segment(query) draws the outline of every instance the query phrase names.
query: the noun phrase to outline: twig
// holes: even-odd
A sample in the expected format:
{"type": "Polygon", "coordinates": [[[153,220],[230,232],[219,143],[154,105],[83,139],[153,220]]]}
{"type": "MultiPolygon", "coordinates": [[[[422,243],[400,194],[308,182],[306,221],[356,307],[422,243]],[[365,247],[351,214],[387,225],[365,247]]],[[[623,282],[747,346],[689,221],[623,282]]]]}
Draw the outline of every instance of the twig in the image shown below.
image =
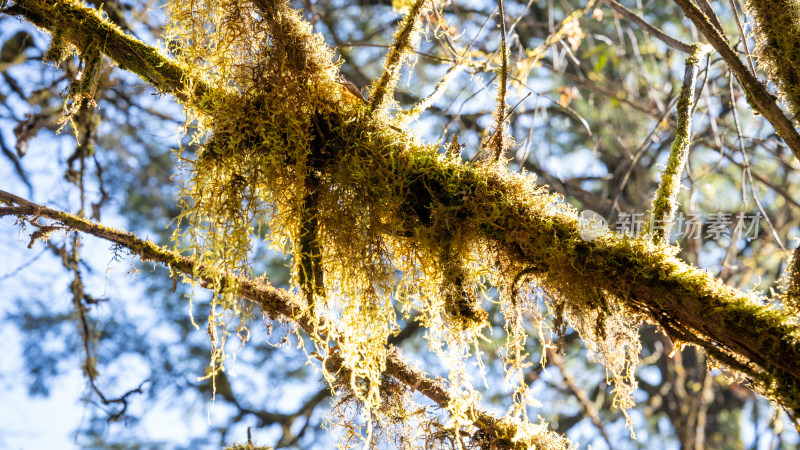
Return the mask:
{"type": "Polygon", "coordinates": [[[739,16],[738,8],[737,8],[735,0],[729,0],[730,5],[732,9],[733,14],[740,36],[740,37],[744,50],[751,72],[755,75],[756,72],[748,46],[747,41],[747,37],[744,32],[739,16]]]}
{"type": "Polygon", "coordinates": [[[579,388],[575,381],[569,373],[560,355],[549,347],[546,348],[547,355],[547,359],[557,366],[562,375],[564,382],[569,390],[578,400],[586,415],[588,416],[610,448],[614,447],[606,431],[603,423],[599,416],[597,409],[587,396],[585,391],[579,388]]]}
{"type": "Polygon", "coordinates": [[[670,47],[685,53],[691,53],[693,49],[691,45],[683,42],[668,35],[645,20],[634,12],[614,0],[601,0],[607,5],[622,16],[641,27],[643,31],[660,40],[670,47]]]}
{"type": "Polygon", "coordinates": [[[442,78],[437,84],[433,92],[421,100],[411,108],[398,114],[400,116],[405,120],[410,121],[416,119],[419,115],[421,113],[430,107],[435,101],[441,97],[452,80],[455,76],[463,71],[467,66],[462,63],[457,62],[451,66],[442,78]]]}
{"type": "MultiPolygon", "coordinates": [[[[794,199],[786,190],[779,187],[774,183],[765,177],[751,171],[749,173],[754,179],[759,181],[764,185],[779,195],[788,203],[800,210],[800,202],[794,199]]],[[[742,169],[746,167],[743,163],[736,161],[729,153],[721,152],[722,155],[732,163],[742,169]]],[[[706,141],[702,143],[707,147],[712,149],[719,147],[718,144],[706,141]]]]}
{"type": "MultiPolygon", "coordinates": [[[[773,238],[782,250],[787,251],[780,237],[774,227],[771,220],[762,205],[753,188],[754,183],[750,168],[749,159],[745,150],[744,145],[740,122],[737,110],[733,103],[731,106],[735,125],[737,132],[737,138],[740,151],[743,157],[744,170],[751,187],[751,195],[757,207],[764,218],[769,228],[773,238]]],[[[729,89],[731,94],[730,101],[734,103],[733,86],[733,78],[729,79],[729,89]]],[[[743,182],[742,188],[744,192],[745,186],[743,182]]],[[[747,199],[743,198],[743,202],[747,199]]]]}
{"type": "Polygon", "coordinates": [[[478,37],[482,32],[485,28],[491,19],[497,9],[496,7],[487,17],[468,45],[465,49],[461,54],[461,58],[469,55],[470,50],[475,43],[478,37]]]}
{"type": "Polygon", "coordinates": [[[503,0],[497,0],[499,15],[499,22],[501,30],[500,50],[501,58],[501,63],[498,75],[498,80],[499,86],[497,100],[497,105],[495,113],[496,121],[493,142],[490,142],[494,151],[493,159],[495,163],[499,162],[502,155],[504,154],[507,143],[507,139],[505,127],[505,122],[507,102],[508,67],[508,50],[506,40],[506,31],[505,16],[503,0]]]}
{"type": "Polygon", "coordinates": [[[555,30],[546,38],[544,43],[531,50],[526,50],[527,69],[523,70],[521,78],[526,78],[529,71],[534,67],[544,54],[548,48],[563,38],[573,22],[577,21],[580,17],[586,14],[594,5],[597,0],[589,0],[584,8],[575,10],[564,18],[561,22],[558,29],[555,30]]]}
{"type": "MultiPolygon", "coordinates": [[[[384,44],[380,44],[368,42],[357,42],[347,41],[330,47],[336,49],[348,48],[353,47],[361,47],[378,48],[391,49],[392,47],[388,45],[384,44]]],[[[412,50],[414,54],[431,59],[437,61],[442,62],[446,62],[450,63],[454,62],[453,60],[448,58],[444,58],[424,52],[417,50],[412,50]]]]}
{"type": "MultiPolygon", "coordinates": [[[[503,119],[503,121],[507,120],[518,106],[525,100],[534,92],[531,91],[521,99],[511,108],[507,111],[506,115],[503,119]]],[[[483,148],[482,148],[477,151],[475,156],[470,159],[470,163],[474,162],[479,156],[482,152],[483,148]]],[[[496,134],[501,130],[496,129],[489,138],[487,142],[491,142],[496,134]]],[[[541,96],[546,97],[546,96],[536,93],[541,96]]],[[[592,132],[589,132],[590,137],[592,132]]]]}

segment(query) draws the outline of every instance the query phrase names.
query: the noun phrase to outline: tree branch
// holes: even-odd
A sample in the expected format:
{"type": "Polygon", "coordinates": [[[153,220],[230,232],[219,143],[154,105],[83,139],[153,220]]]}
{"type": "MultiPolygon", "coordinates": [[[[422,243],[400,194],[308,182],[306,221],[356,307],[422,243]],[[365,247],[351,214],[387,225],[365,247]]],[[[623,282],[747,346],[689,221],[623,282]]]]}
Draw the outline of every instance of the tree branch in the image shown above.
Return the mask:
{"type": "MultiPolygon", "coordinates": [[[[506,35],[505,14],[503,0],[497,0],[498,6],[498,15],[501,33],[500,50],[501,63],[497,74],[498,84],[497,104],[495,113],[496,119],[496,123],[492,141],[488,143],[492,148],[494,154],[492,158],[493,162],[497,163],[501,162],[501,157],[505,152],[508,142],[508,133],[505,128],[505,124],[507,107],[507,87],[509,75],[508,68],[508,62],[509,58],[506,40],[506,35]]],[[[505,166],[505,161],[502,162],[505,166]]]]}
{"type": "Polygon", "coordinates": [[[203,82],[191,76],[186,69],[154,47],[148,46],[132,36],[126,35],[122,29],[104,17],[97,10],[83,6],[80,2],[72,0],[16,0],[13,5],[1,11],[10,15],[23,17],[35,25],[51,33],[58,31],[59,38],[80,49],[90,40],[97,40],[101,45],[101,51],[122,69],[132,72],[162,92],[174,95],[177,99],[184,101],[190,98],[200,98],[210,89],[203,82]]]}
{"type": "Polygon", "coordinates": [[[797,159],[800,160],[800,135],[776,103],[776,99],[756,77],[747,68],[726,40],[703,12],[689,0],[674,0],[696,27],[708,40],[711,45],[717,50],[728,65],[745,91],[750,104],[770,122],[789,147],[797,159]]]}
{"type": "Polygon", "coordinates": [[[708,46],[696,44],[686,61],[684,78],[677,105],[677,114],[678,118],[675,138],[671,147],[671,151],[652,205],[652,215],[650,219],[650,226],[646,229],[653,229],[653,235],[654,243],[664,242],[668,244],[675,216],[678,206],[677,198],[685,165],[688,159],[691,136],[691,131],[696,79],[700,59],[712,49],[708,46]]]}
{"type": "Polygon", "coordinates": [[[670,47],[685,53],[692,53],[693,46],[668,35],[645,20],[634,12],[614,0],[600,0],[605,4],[622,16],[641,27],[643,31],[660,40],[670,47]]]}
{"type": "Polygon", "coordinates": [[[372,91],[370,100],[369,109],[372,113],[385,111],[393,97],[404,57],[412,48],[412,43],[418,30],[419,22],[427,0],[415,0],[413,5],[404,17],[399,27],[394,41],[386,58],[384,72],[372,91]]]}
{"type": "Polygon", "coordinates": [[[547,360],[557,366],[568,389],[579,402],[584,414],[588,416],[610,448],[614,447],[606,431],[603,423],[600,418],[596,407],[590,400],[585,392],[576,384],[574,379],[570,374],[565,365],[560,355],[551,348],[546,346],[547,360]]]}

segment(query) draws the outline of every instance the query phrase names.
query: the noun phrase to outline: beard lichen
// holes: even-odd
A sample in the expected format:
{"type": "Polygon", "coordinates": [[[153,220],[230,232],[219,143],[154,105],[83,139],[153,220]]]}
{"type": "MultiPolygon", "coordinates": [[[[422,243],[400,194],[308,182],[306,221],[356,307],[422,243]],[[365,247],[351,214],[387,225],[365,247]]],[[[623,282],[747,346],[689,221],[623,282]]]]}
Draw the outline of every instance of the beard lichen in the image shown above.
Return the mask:
{"type": "MultiPolygon", "coordinates": [[[[387,402],[386,351],[388,338],[398,330],[395,304],[407,315],[414,313],[426,328],[430,348],[444,360],[449,371],[449,419],[442,427],[452,430],[467,428],[476,420],[470,413],[480,400],[467,361],[481,358],[478,345],[489,322],[482,306],[487,286],[498,286],[509,336],[505,349],[507,373],[516,379],[514,403],[505,420],[514,424],[515,435],[501,437],[509,442],[548,442],[559,449],[566,443],[528,421],[525,410],[531,402],[522,374],[526,366],[524,321],[542,314],[518,294],[516,273],[530,273],[533,281],[552,292],[551,309],[561,311],[602,358],[617,386],[618,406],[628,408],[636,385],[633,375],[638,350],[637,317],[628,313],[599,288],[587,288],[580,276],[570,274],[581,267],[558,267],[545,260],[533,271],[516,237],[498,235],[537,214],[576,224],[576,213],[527,177],[512,176],[496,165],[467,166],[400,130],[403,121],[384,114],[369,114],[371,107],[344,94],[334,56],[322,40],[289,4],[281,0],[174,1],[167,3],[172,51],[189,73],[209,86],[199,94],[186,92],[187,118],[199,130],[194,139],[202,145],[199,154],[182,158],[182,213],[176,241],[207,267],[242,276],[255,277],[250,259],[256,230],[267,230],[267,244],[291,257],[292,285],[306,299],[310,320],[316,320],[316,355],[341,358],[349,376],[322,371],[329,382],[366,411],[366,423],[384,425],[397,422],[396,408],[387,402]],[[510,216],[504,213],[516,205],[530,205],[510,216]]],[[[209,286],[214,292],[208,329],[213,351],[210,376],[224,368],[223,341],[233,320],[239,333],[249,312],[246,303],[235,296],[237,286],[219,282],[209,286]]],[[[534,253],[582,251],[574,237],[551,222],[539,228],[555,240],[550,249],[536,248],[534,253]]],[[[438,427],[429,427],[432,439],[438,427]]],[[[529,240],[525,246],[543,245],[529,240]]]]}

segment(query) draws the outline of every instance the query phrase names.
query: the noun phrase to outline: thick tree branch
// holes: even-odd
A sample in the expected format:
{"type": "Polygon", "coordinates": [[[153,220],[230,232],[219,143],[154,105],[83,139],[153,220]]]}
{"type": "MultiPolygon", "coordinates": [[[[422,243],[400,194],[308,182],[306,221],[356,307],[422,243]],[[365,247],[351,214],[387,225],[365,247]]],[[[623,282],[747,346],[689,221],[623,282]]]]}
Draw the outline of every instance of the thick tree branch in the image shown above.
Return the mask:
{"type": "MultiPolygon", "coordinates": [[[[754,57],[758,61],[759,69],[765,72],[770,80],[774,82],[787,104],[796,124],[800,123],[800,70],[798,66],[800,43],[800,3],[792,0],[745,0],[744,5],[745,11],[752,22],[752,29],[750,33],[755,40],[754,57]]],[[[738,25],[738,14],[733,1],[729,0],[738,25]]],[[[749,49],[744,45],[745,53],[749,49]]],[[[743,34],[742,41],[746,42],[743,34]]],[[[752,60],[748,54],[748,61],[752,60]]]]}

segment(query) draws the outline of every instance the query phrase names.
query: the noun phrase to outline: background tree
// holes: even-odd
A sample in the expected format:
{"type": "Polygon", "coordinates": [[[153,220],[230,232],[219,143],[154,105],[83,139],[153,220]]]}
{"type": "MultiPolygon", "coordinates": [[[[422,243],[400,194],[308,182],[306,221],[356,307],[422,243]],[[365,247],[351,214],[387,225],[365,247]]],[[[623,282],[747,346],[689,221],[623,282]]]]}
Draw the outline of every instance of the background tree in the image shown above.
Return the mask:
{"type": "MultiPolygon", "coordinates": [[[[796,133],[752,72],[790,53],[793,44],[767,37],[785,25],[749,4],[760,23],[760,56],[753,64],[734,5],[677,3],[717,53],[685,43],[702,41],[673,3],[654,2],[632,12],[617,4],[389,4],[307,2],[303,16],[338,54],[339,61],[286,4],[265,1],[166,5],[167,19],[145,5],[104,3],[102,16],[74,2],[23,1],[6,6],[2,19],[3,135],[9,190],[57,207],[46,210],[6,193],[4,215],[17,217],[41,253],[26,253],[9,241],[8,250],[23,255],[3,279],[16,299],[4,318],[21,332],[26,386],[32,395],[46,395],[58,375],[83,367],[90,420],[79,423],[78,442],[85,446],[184,445],[242,440],[252,425],[257,442],[305,448],[323,439],[318,425],[325,413],[343,444],[378,438],[421,445],[510,445],[512,436],[560,446],[559,438],[526,421],[541,415],[553,430],[594,446],[662,442],[690,447],[732,447],[797,442],[781,413],[711,368],[724,366],[795,414],[797,373],[794,282],[768,298],[733,290],[670,257],[673,252],[651,236],[631,240],[594,229],[565,204],[599,213],[621,232],[647,216],[666,165],[688,189],[659,199],[679,202],[683,219],[700,215],[700,237],[686,238],[681,221],[673,227],[681,258],[711,271],[732,288],[766,290],[781,275],[796,228],[794,192],[796,133]],[[163,411],[184,410],[203,420],[215,390],[215,424],[177,436],[149,437],[147,420],[163,411]],[[110,263],[106,244],[82,239],[77,230],[114,241],[113,253],[166,263],[172,269],[121,281],[129,263],[110,263]],[[761,227],[744,238],[714,236],[726,222],[732,232],[737,213],[762,215],[761,227]],[[120,224],[161,244],[156,247],[79,219],[120,224]],[[629,407],[632,393],[641,406],[629,412],[640,441],[630,441],[618,406],[629,407]],[[176,244],[196,259],[181,259],[166,250],[180,215],[184,221],[176,244]],[[210,302],[201,292],[174,283],[182,272],[216,293],[210,302]],[[531,177],[508,175],[522,169],[564,196],[565,203],[531,184],[531,177]],[[165,40],[169,58],[125,36],[165,40]],[[358,88],[374,80],[364,102],[339,79],[339,71],[358,88]],[[168,97],[154,97],[141,79],[185,105],[188,121],[168,97]],[[402,358],[413,358],[430,375],[448,377],[446,384],[425,376],[402,358]],[[578,333],[606,367],[590,363],[578,333]],[[325,364],[308,365],[296,343],[325,364]],[[745,62],[737,64],[727,42],[737,43],[745,62]],[[50,38],[11,17],[22,18],[50,32],[50,38]],[[41,58],[58,64],[59,70],[40,70],[41,58]],[[424,146],[406,127],[439,144],[424,146]],[[228,335],[250,340],[240,352],[228,335]],[[173,128],[186,127],[179,147],[173,128]],[[331,405],[329,384],[340,392],[331,405]],[[44,273],[58,281],[43,286],[44,273]],[[186,294],[195,298],[187,315],[186,294]]],[[[775,63],[769,74],[784,93],[792,93],[792,74],[775,63]]]]}

